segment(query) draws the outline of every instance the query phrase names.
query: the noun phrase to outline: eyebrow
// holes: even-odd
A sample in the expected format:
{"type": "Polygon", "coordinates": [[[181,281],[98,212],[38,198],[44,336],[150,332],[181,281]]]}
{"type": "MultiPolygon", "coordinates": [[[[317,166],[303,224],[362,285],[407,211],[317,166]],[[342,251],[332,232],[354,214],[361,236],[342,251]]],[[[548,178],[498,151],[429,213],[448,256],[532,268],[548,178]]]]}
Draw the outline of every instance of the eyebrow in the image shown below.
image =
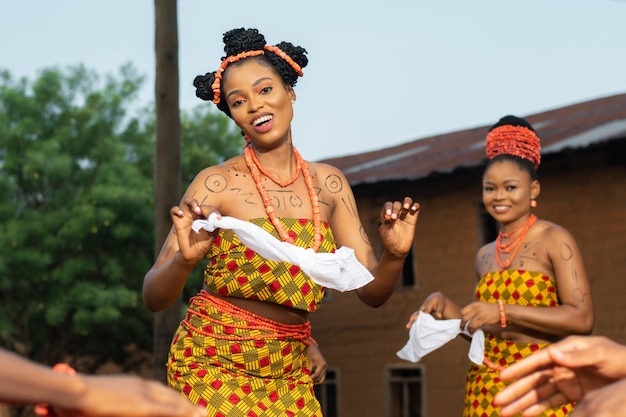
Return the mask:
{"type": "MultiPolygon", "coordinates": [[[[272,80],[272,78],[270,77],[261,77],[252,84],[253,87],[255,87],[267,80],[272,80]]],[[[241,90],[233,90],[226,95],[227,100],[231,95],[240,93],[241,90]]]]}

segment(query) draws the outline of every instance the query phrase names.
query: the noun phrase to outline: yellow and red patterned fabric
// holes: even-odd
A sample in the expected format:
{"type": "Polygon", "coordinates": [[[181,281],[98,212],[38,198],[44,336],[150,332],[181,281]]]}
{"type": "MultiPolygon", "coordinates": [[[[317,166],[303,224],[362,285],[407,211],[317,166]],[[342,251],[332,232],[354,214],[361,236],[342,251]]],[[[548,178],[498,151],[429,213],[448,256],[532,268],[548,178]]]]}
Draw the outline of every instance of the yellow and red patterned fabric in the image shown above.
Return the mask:
{"type": "Polygon", "coordinates": [[[170,350],[170,356],[167,363],[168,383],[194,403],[206,408],[208,416],[224,417],[236,416],[255,417],[260,416],[275,417],[322,417],[320,405],[315,397],[307,357],[307,348],[310,335],[310,324],[286,325],[269,320],[237,307],[205,292],[192,298],[186,317],[176,331],[170,350]]]}
{"type": "MultiPolygon", "coordinates": [[[[505,303],[525,306],[549,308],[560,304],[554,279],[539,273],[521,270],[506,270],[486,273],[476,286],[476,301],[496,303],[500,298],[505,303]]],[[[498,377],[498,371],[483,365],[470,364],[466,382],[465,417],[496,417],[500,415],[498,408],[493,407],[491,403],[494,396],[506,386],[498,377]]],[[[543,348],[549,344],[532,344],[518,343],[498,338],[485,331],[485,358],[494,364],[505,367],[543,348]]],[[[546,410],[541,416],[552,416],[556,417],[567,416],[573,409],[574,403],[569,403],[556,408],[546,410]]]]}
{"type": "MultiPolygon", "coordinates": [[[[318,308],[324,296],[324,288],[316,283],[297,266],[287,262],[268,261],[244,245],[232,230],[221,230],[208,256],[210,260],[204,272],[206,289],[212,293],[224,296],[261,300],[311,312],[318,308]]],[[[286,230],[296,240],[295,245],[306,248],[312,247],[314,239],[314,227],[311,219],[280,219],[286,230]]],[[[334,253],[337,247],[331,230],[326,222],[322,222],[321,229],[323,240],[318,252],[323,253],[334,253]]],[[[279,239],[278,233],[268,218],[250,219],[250,221],[279,239]]]]}

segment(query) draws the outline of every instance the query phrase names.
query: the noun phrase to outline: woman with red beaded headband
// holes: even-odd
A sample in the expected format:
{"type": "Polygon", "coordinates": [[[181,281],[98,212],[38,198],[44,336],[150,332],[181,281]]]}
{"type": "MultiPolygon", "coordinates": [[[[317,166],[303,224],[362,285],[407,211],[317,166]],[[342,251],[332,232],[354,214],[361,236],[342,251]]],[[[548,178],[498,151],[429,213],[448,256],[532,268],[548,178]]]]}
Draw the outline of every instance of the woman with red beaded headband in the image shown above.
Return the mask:
{"type": "MultiPolygon", "coordinates": [[[[540,162],[540,140],[532,126],[525,119],[506,115],[489,130],[486,139],[486,153],[489,158],[483,176],[483,203],[486,210],[500,226],[497,238],[479,249],[476,258],[476,301],[460,307],[439,291],[429,295],[417,312],[412,315],[407,325],[408,329],[421,312],[431,314],[438,319],[460,319],[460,327],[473,333],[480,329],[485,337],[483,365],[470,364],[466,383],[465,416],[500,416],[500,409],[492,405],[493,397],[506,386],[499,378],[500,370],[568,335],[591,333],[594,323],[591,293],[581,254],[572,235],[562,227],[546,220],[538,219],[533,212],[540,189],[536,171],[540,162]]],[[[542,416],[566,416],[574,407],[564,399],[564,404],[553,404],[553,408],[545,410],[542,416]]]]}
{"type": "Polygon", "coordinates": [[[230,30],[224,35],[225,55],[217,70],[198,77],[194,81],[198,97],[214,103],[237,124],[247,141],[243,154],[201,171],[189,186],[180,204],[170,211],[174,225],[154,265],[144,279],[144,304],[153,311],[163,310],[179,296],[192,269],[205,258],[209,260],[204,272],[204,288],[192,298],[186,315],[175,334],[167,364],[169,383],[195,403],[205,406],[209,415],[321,416],[320,406],[312,391],[313,384],[323,382],[326,364],[311,336],[309,314],[319,308],[326,289],[315,281],[297,265],[284,261],[268,260],[245,244],[233,230],[192,231],[192,223],[197,220],[229,217],[252,223],[292,247],[311,248],[307,253],[330,253],[350,247],[359,263],[372,273],[373,279],[354,291],[365,304],[374,307],[382,305],[392,294],[414,237],[419,205],[410,198],[385,203],[381,209],[379,235],[385,252],[378,260],[362,227],[350,185],[341,171],[330,165],[305,161],[293,145],[291,122],[296,95],[293,88],[308,62],[305,49],[287,42],[269,46],[257,29],[230,30]]]}

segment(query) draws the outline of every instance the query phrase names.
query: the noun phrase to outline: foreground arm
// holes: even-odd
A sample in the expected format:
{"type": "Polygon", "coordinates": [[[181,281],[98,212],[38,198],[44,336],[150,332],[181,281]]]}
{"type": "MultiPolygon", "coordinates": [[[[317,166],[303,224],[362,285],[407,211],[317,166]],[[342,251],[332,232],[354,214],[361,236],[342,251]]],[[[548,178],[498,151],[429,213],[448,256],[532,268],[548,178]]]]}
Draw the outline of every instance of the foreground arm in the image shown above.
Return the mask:
{"type": "Polygon", "coordinates": [[[517,380],[494,397],[494,405],[502,407],[502,416],[509,416],[521,411],[526,415],[535,415],[548,408],[572,401],[579,401],[585,399],[598,389],[606,386],[626,377],[626,347],[601,336],[571,336],[540,351],[503,370],[499,377],[504,381],[517,380]]]}
{"type": "Polygon", "coordinates": [[[16,354],[0,349],[0,401],[11,404],[30,405],[41,403],[49,404],[59,416],[104,417],[205,417],[205,411],[197,407],[173,390],[155,381],[146,380],[133,376],[103,376],[71,375],[59,373],[46,366],[28,360],[16,354]]]}

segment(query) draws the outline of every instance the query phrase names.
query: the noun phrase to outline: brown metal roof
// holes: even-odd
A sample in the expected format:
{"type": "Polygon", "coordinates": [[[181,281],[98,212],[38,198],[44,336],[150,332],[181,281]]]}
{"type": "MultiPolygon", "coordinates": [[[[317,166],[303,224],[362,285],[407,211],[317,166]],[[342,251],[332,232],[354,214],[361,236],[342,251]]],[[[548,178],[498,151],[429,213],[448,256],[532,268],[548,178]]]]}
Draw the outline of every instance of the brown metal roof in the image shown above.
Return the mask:
{"type": "MultiPolygon", "coordinates": [[[[393,180],[414,180],[436,173],[447,173],[459,168],[479,165],[485,161],[484,140],[490,125],[418,139],[404,144],[375,151],[320,161],[333,165],[342,170],[352,185],[393,180]]],[[[535,128],[542,144],[541,154],[555,153],[567,148],[579,148],[614,139],[626,138],[626,94],[620,94],[576,104],[532,115],[524,116],[535,128]]]]}

